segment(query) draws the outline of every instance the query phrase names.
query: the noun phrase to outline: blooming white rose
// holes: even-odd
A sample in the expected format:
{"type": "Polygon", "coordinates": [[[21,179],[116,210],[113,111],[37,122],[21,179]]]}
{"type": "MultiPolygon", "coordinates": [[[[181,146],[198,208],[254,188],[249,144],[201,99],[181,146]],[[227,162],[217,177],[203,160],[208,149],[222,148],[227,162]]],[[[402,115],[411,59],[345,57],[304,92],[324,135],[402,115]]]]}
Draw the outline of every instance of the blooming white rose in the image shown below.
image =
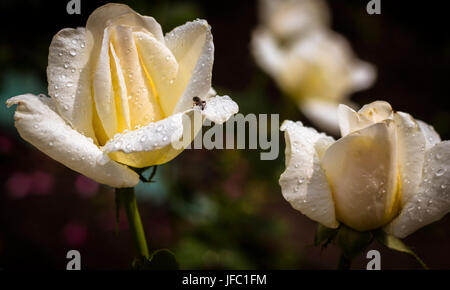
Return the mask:
{"type": "Polygon", "coordinates": [[[211,74],[214,56],[214,47],[209,25],[203,20],[196,20],[176,28],[164,36],[160,26],[154,18],[140,15],[127,6],[120,4],[108,4],[97,9],[90,15],[85,28],[63,29],[55,35],[50,46],[47,72],[49,97],[28,94],[14,97],[7,101],[8,106],[19,104],[15,113],[15,125],[23,138],[57,161],[99,182],[115,187],[131,187],[139,183],[138,175],[127,166],[143,167],[165,163],[177,156],[192,140],[199,129],[205,117],[217,123],[222,123],[239,110],[237,106],[228,96],[215,96],[211,86],[211,74]],[[193,100],[196,96],[207,102],[204,109],[194,105],[193,100]],[[192,132],[188,141],[180,137],[187,131],[192,132]],[[181,139],[181,145],[172,145],[181,139]]]}
{"type": "Polygon", "coordinates": [[[336,141],[331,137],[304,126],[299,122],[285,121],[280,130],[285,131],[286,145],[286,169],[279,179],[283,196],[293,207],[314,220],[330,228],[336,228],[340,222],[356,230],[363,231],[384,227],[386,232],[402,238],[424,226],[438,220],[450,211],[450,141],[441,141],[439,136],[432,127],[402,112],[393,112],[388,102],[378,101],[367,105],[357,112],[343,104],[339,106],[338,115],[342,138],[336,141]]]}
{"type": "Polygon", "coordinates": [[[275,80],[283,92],[290,96],[298,103],[299,107],[305,115],[324,129],[334,133],[338,131],[336,110],[339,103],[348,103],[347,99],[351,93],[367,88],[374,82],[376,73],[373,66],[356,58],[346,39],[328,28],[328,11],[322,1],[298,0],[282,0],[280,1],[262,1],[262,24],[254,31],[252,39],[252,51],[259,66],[275,80]],[[298,19],[297,23],[291,19],[298,19]]]}

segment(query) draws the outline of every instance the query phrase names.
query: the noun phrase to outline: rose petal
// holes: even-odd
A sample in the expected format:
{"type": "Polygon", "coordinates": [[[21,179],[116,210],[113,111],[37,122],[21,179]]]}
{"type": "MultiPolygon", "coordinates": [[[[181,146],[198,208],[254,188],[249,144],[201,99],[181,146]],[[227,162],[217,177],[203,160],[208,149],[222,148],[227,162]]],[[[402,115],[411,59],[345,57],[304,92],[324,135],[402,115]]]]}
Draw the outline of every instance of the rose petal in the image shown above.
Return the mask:
{"type": "Polygon", "coordinates": [[[385,231],[402,239],[422,227],[437,221],[450,212],[450,141],[444,141],[437,144],[426,152],[423,176],[418,192],[405,204],[400,213],[385,229],[385,231]]]}
{"type": "Polygon", "coordinates": [[[58,112],[74,129],[95,140],[95,136],[92,124],[92,112],[93,108],[89,82],[90,76],[89,64],[90,44],[86,37],[86,32],[84,28],[72,29],[68,28],[60,31],[54,36],[49,48],[48,67],[47,66],[48,89],[49,95],[55,100],[55,104],[58,112]]]}
{"type": "Polygon", "coordinates": [[[426,147],[425,149],[427,150],[431,148],[435,145],[442,141],[439,135],[434,129],[432,126],[420,120],[416,120],[420,128],[420,129],[424,135],[426,142],[426,147]]]}
{"type": "Polygon", "coordinates": [[[338,113],[337,113],[339,105],[333,100],[329,100],[315,99],[307,99],[299,103],[299,108],[307,118],[315,123],[319,127],[324,130],[330,133],[337,135],[339,131],[338,113]]]}
{"type": "Polygon", "coordinates": [[[103,154],[101,150],[94,144],[92,140],[86,137],[66,124],[62,118],[55,111],[55,106],[54,102],[51,98],[39,97],[31,94],[27,94],[10,98],[7,102],[8,107],[18,103],[15,115],[15,125],[18,130],[21,137],[55,160],[80,173],[100,183],[106,184],[115,187],[133,187],[139,182],[139,178],[137,174],[128,168],[115,162],[110,160],[101,165],[98,161],[102,158],[103,154]]]}
{"type": "Polygon", "coordinates": [[[417,193],[422,177],[422,172],[425,154],[425,139],[418,124],[409,114],[401,112],[397,112],[394,116],[395,123],[397,128],[398,150],[398,166],[401,185],[401,202],[403,206],[413,195],[417,193]]]}
{"type": "Polygon", "coordinates": [[[252,52],[258,65],[270,75],[276,79],[285,62],[285,56],[283,52],[278,45],[273,35],[266,29],[261,28],[254,31],[252,36],[251,45],[252,52]]]}
{"type": "Polygon", "coordinates": [[[203,111],[198,108],[190,109],[182,113],[178,113],[159,121],[129,132],[118,134],[104,146],[104,152],[110,156],[114,160],[135,167],[143,167],[165,163],[176,157],[186,147],[191,143],[201,128],[204,118],[207,118],[219,124],[224,123],[227,119],[238,111],[238,105],[227,96],[217,96],[208,100],[203,111]]]}
{"type": "Polygon", "coordinates": [[[238,112],[239,108],[237,104],[228,96],[217,96],[207,99],[205,107],[202,113],[206,118],[212,121],[217,124],[221,124],[227,121],[230,117],[238,112]]]}
{"type": "Polygon", "coordinates": [[[176,79],[178,71],[178,63],[171,51],[162,43],[158,41],[154,38],[143,32],[134,32],[136,43],[138,48],[142,62],[146,69],[158,94],[158,99],[162,110],[165,115],[168,116],[172,115],[173,110],[181,95],[173,94],[172,91],[172,87],[176,79]]]}
{"type": "Polygon", "coordinates": [[[397,213],[398,205],[397,174],[397,143],[394,124],[390,119],[383,123],[378,123],[343,137],[329,147],[326,151],[321,163],[331,187],[332,187],[337,219],[352,228],[362,231],[374,229],[384,225],[397,213]]]}
{"type": "Polygon", "coordinates": [[[376,101],[362,107],[358,112],[347,106],[342,104],[339,105],[338,110],[338,116],[339,124],[342,136],[346,136],[346,135],[351,133],[365,128],[375,123],[384,121],[384,120],[393,118],[393,114],[392,109],[389,103],[382,101],[376,101]]]}
{"type": "Polygon", "coordinates": [[[192,101],[193,97],[197,96],[203,99],[207,96],[208,92],[211,87],[212,67],[214,59],[214,45],[210,27],[205,20],[198,20],[190,22],[178,27],[166,34],[165,41],[167,46],[175,57],[178,63],[178,74],[172,86],[171,93],[175,96],[180,96],[176,104],[171,102],[166,105],[168,111],[173,106],[172,112],[175,113],[183,112],[192,107],[192,101]]]}
{"type": "Polygon", "coordinates": [[[334,204],[330,187],[324,172],[320,164],[321,155],[329,145],[333,143],[333,138],[319,133],[311,128],[303,127],[302,122],[285,121],[281,127],[281,131],[285,131],[286,147],[286,169],[281,176],[279,182],[281,186],[283,196],[291,204],[293,208],[298,210],[312,219],[330,228],[336,228],[338,224],[335,213],[334,204]]]}

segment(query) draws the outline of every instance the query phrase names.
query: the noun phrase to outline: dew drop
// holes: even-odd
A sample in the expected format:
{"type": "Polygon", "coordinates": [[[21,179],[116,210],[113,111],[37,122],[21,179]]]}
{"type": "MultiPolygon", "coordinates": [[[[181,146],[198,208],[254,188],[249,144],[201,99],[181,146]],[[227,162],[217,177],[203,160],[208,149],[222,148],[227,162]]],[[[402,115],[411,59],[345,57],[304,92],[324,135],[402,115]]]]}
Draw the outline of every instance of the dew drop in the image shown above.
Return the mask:
{"type": "Polygon", "coordinates": [[[117,150],[121,145],[121,142],[116,142],[114,145],[114,146],[117,150]]]}
{"type": "Polygon", "coordinates": [[[441,187],[443,189],[447,188],[447,185],[446,184],[442,184],[441,187]]]}
{"type": "Polygon", "coordinates": [[[60,52],[59,51],[58,56],[62,56],[62,53],[60,52]]]}
{"type": "Polygon", "coordinates": [[[68,105],[64,105],[63,108],[66,112],[69,108],[69,106],[68,105]]]}
{"type": "Polygon", "coordinates": [[[127,144],[126,147],[127,150],[130,150],[132,146],[130,145],[132,144],[127,144]]]}
{"type": "Polygon", "coordinates": [[[156,130],[158,131],[156,132],[161,132],[163,128],[163,126],[161,125],[159,125],[156,130]]]}
{"type": "Polygon", "coordinates": [[[71,56],[76,56],[77,53],[73,50],[72,50],[69,52],[71,56]]]}
{"type": "Polygon", "coordinates": [[[164,136],[162,140],[164,141],[162,142],[166,142],[168,138],[166,137],[168,136],[164,136]]]}
{"type": "Polygon", "coordinates": [[[54,145],[53,142],[49,142],[49,146],[53,146],[54,145]]]}
{"type": "Polygon", "coordinates": [[[146,138],[146,136],[142,136],[140,139],[140,142],[143,142],[141,143],[145,142],[146,138]]]}
{"type": "Polygon", "coordinates": [[[441,176],[445,173],[446,169],[442,168],[440,169],[438,169],[435,174],[437,176],[441,176]]]}
{"type": "Polygon", "coordinates": [[[73,68],[71,70],[72,73],[75,73],[76,70],[73,68]]]}
{"type": "Polygon", "coordinates": [[[64,65],[65,70],[66,69],[70,66],[66,63],[64,65]]]}
{"type": "Polygon", "coordinates": [[[66,87],[72,87],[73,85],[73,83],[69,82],[66,84],[66,87]]]}
{"type": "Polygon", "coordinates": [[[33,127],[34,129],[38,129],[39,126],[36,124],[34,124],[33,127]]]}
{"type": "Polygon", "coordinates": [[[85,47],[85,43],[84,42],[80,44],[80,47],[83,48],[85,47]]]}

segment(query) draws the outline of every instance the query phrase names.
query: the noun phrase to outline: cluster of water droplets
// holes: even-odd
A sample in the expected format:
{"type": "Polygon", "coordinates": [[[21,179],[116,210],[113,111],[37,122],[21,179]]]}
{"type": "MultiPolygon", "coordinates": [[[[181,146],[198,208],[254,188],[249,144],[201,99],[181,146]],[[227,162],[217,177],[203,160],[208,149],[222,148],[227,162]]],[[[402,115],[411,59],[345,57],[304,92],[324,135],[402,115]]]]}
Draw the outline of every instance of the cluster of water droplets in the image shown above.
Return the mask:
{"type": "Polygon", "coordinates": [[[107,153],[117,151],[122,151],[126,153],[149,151],[157,150],[168,145],[173,140],[178,140],[181,136],[183,131],[182,118],[183,114],[179,113],[157,122],[152,122],[145,126],[141,127],[136,127],[133,131],[125,130],[121,133],[116,134],[104,147],[104,151],[107,153]]]}

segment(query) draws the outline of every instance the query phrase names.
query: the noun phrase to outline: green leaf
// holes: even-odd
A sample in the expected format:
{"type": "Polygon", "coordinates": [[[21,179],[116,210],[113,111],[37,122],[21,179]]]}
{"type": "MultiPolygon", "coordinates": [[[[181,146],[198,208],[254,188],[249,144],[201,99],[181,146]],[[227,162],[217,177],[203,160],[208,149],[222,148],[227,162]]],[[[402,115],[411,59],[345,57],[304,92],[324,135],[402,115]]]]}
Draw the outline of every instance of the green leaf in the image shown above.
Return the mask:
{"type": "Polygon", "coordinates": [[[314,240],[314,245],[317,246],[321,245],[323,242],[322,248],[326,248],[328,244],[332,242],[334,239],[339,230],[339,228],[334,229],[330,228],[327,227],[319,223],[318,223],[316,232],[314,240]]]}
{"type": "Polygon", "coordinates": [[[373,236],[371,232],[360,232],[347,227],[342,224],[336,237],[336,241],[346,258],[352,259],[361,253],[369,246],[373,239],[373,236]]]}
{"type": "Polygon", "coordinates": [[[393,250],[411,255],[419,262],[424,269],[429,269],[427,265],[421,260],[415,252],[414,252],[399,239],[392,235],[388,234],[382,230],[378,230],[375,232],[375,236],[378,241],[387,247],[393,250]]]}
{"type": "Polygon", "coordinates": [[[174,255],[170,250],[166,249],[158,249],[152,253],[149,259],[144,258],[146,257],[140,256],[136,257],[133,262],[131,267],[135,270],[179,270],[179,265],[174,255]]]}

